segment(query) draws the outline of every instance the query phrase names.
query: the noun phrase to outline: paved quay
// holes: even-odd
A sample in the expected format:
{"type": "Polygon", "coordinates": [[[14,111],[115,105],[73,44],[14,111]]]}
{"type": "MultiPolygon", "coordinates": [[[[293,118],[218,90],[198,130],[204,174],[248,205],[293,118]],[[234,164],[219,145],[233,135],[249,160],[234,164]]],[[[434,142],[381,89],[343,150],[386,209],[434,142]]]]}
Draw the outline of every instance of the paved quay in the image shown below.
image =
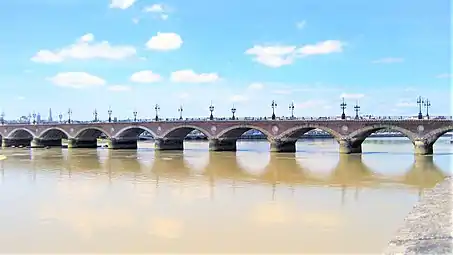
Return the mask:
{"type": "Polygon", "coordinates": [[[453,178],[449,176],[431,190],[426,193],[405,219],[403,227],[399,229],[396,235],[390,242],[383,254],[453,254],[453,240],[452,236],[453,228],[452,212],[453,194],[453,178]]]}

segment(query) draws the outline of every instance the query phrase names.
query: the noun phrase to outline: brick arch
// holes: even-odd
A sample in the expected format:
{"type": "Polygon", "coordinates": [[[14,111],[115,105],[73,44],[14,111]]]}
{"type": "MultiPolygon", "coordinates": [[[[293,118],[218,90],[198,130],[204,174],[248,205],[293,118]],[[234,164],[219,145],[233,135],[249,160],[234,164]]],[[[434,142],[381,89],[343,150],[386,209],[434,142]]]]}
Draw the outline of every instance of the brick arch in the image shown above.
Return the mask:
{"type": "Polygon", "coordinates": [[[436,129],[433,130],[424,135],[423,138],[424,139],[428,142],[426,143],[431,145],[433,144],[443,135],[448,132],[453,131],[453,125],[450,125],[448,126],[436,129]]]}
{"type": "Polygon", "coordinates": [[[210,132],[209,132],[205,129],[195,125],[181,125],[168,129],[170,130],[165,131],[161,136],[163,138],[173,138],[184,139],[188,134],[194,130],[197,130],[203,133],[207,138],[211,138],[212,136],[210,132]]]}
{"type": "Polygon", "coordinates": [[[234,126],[226,128],[222,130],[217,134],[217,138],[232,138],[236,139],[240,137],[241,135],[250,130],[257,130],[264,134],[267,138],[268,140],[272,139],[273,135],[270,132],[263,128],[257,126],[251,125],[236,125],[238,126],[234,126]],[[230,136],[227,135],[229,134],[230,136]]]}
{"type": "Polygon", "coordinates": [[[108,132],[105,130],[99,127],[86,127],[77,131],[75,135],[72,137],[77,138],[89,138],[91,139],[96,137],[103,133],[108,137],[110,138],[111,137],[110,132],[108,132]],[[87,131],[92,131],[87,133],[87,131]]]}
{"type": "Polygon", "coordinates": [[[309,125],[298,126],[291,128],[288,129],[283,132],[274,139],[283,139],[288,138],[297,140],[298,139],[304,134],[310,131],[315,129],[319,129],[328,133],[338,141],[342,140],[343,136],[343,135],[332,129],[321,125],[313,124],[307,124],[309,125]]]}
{"type": "Polygon", "coordinates": [[[373,133],[380,130],[385,129],[399,132],[401,133],[408,138],[413,142],[417,139],[418,135],[415,133],[407,129],[394,125],[371,125],[373,126],[368,126],[357,130],[353,132],[348,135],[348,138],[354,139],[356,138],[364,140],[368,137],[373,133]]]}
{"type": "Polygon", "coordinates": [[[65,130],[59,127],[51,127],[46,129],[39,133],[38,138],[46,138],[43,136],[49,132],[56,131],[57,131],[62,133],[67,136],[66,137],[66,138],[70,138],[71,137],[69,133],[65,130]]]}
{"type": "Polygon", "coordinates": [[[121,129],[115,133],[114,138],[119,138],[123,135],[126,135],[128,132],[129,130],[129,134],[134,137],[138,137],[141,133],[145,132],[145,131],[150,133],[154,138],[157,137],[157,136],[154,131],[144,126],[135,125],[131,125],[121,129]]]}
{"type": "Polygon", "coordinates": [[[26,128],[16,128],[14,129],[7,134],[4,138],[17,138],[13,135],[16,134],[18,132],[22,131],[26,132],[32,136],[32,138],[35,138],[36,136],[35,132],[32,131],[26,128]]]}

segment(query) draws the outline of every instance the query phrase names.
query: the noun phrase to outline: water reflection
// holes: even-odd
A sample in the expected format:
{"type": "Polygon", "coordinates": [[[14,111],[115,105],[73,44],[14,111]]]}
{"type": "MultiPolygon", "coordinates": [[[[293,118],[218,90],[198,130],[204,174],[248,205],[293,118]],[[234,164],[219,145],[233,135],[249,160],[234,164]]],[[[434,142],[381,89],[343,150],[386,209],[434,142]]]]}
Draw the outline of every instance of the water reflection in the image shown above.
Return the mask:
{"type": "Polygon", "coordinates": [[[195,152],[195,156],[186,152],[171,152],[123,150],[75,150],[71,151],[58,149],[53,150],[23,150],[19,153],[4,151],[9,160],[2,161],[5,169],[22,168],[31,169],[35,172],[67,171],[69,175],[76,173],[103,176],[107,175],[111,178],[118,178],[122,176],[133,176],[148,179],[163,178],[170,181],[183,182],[202,178],[210,181],[232,180],[263,184],[306,185],[324,185],[353,187],[370,186],[393,183],[423,188],[430,188],[447,175],[447,171],[444,171],[435,164],[432,156],[413,156],[413,162],[406,170],[397,175],[378,172],[364,162],[362,155],[342,155],[338,154],[334,157],[330,157],[330,162],[336,161],[335,166],[331,169],[331,162],[322,170],[322,161],[314,171],[304,165],[304,161],[309,157],[291,153],[267,153],[263,158],[262,153],[248,152],[235,153],[231,152],[195,152]],[[198,159],[202,163],[195,163],[198,159]],[[260,156],[263,160],[259,160],[260,156]]]}

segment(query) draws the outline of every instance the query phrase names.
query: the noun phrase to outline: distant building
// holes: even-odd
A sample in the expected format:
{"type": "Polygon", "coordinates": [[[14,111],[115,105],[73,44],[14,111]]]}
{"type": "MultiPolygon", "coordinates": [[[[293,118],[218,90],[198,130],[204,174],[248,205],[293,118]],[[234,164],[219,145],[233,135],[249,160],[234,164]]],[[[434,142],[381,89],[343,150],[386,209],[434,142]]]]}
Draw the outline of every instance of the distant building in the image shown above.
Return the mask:
{"type": "Polygon", "coordinates": [[[37,123],[40,123],[41,121],[41,116],[39,112],[37,115],[37,120],[36,118],[37,123]]]}
{"type": "Polygon", "coordinates": [[[52,122],[53,121],[52,112],[51,108],[49,108],[49,111],[48,122],[52,122]]]}

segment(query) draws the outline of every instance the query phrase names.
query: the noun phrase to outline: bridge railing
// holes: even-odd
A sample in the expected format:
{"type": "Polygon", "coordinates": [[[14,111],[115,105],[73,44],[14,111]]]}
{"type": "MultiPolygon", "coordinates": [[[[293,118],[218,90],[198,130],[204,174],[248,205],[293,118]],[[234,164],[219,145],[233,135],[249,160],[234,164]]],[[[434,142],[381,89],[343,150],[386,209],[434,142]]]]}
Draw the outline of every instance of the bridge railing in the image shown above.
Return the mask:
{"type": "MultiPolygon", "coordinates": [[[[217,117],[212,120],[208,118],[186,118],[182,119],[176,118],[160,118],[158,122],[188,122],[186,121],[194,122],[198,121],[202,122],[213,121],[285,121],[315,121],[338,121],[342,118],[338,116],[320,117],[289,117],[281,116],[283,117],[278,117],[274,120],[270,117],[244,117],[232,119],[231,117],[217,117]]],[[[71,120],[71,122],[65,121],[55,121],[49,122],[45,120],[35,124],[44,125],[73,124],[96,124],[119,123],[142,123],[157,122],[154,118],[152,119],[142,119],[132,120],[134,119],[117,120],[110,122],[108,120],[88,121],[71,120]]],[[[371,121],[369,122],[378,121],[421,121],[415,116],[381,116],[361,117],[357,119],[353,117],[349,116],[344,120],[349,121],[371,121]]],[[[453,116],[430,116],[430,118],[424,118],[425,121],[433,121],[452,120],[453,116]]],[[[32,122],[26,121],[13,121],[4,121],[3,125],[36,125],[32,122]]]]}

